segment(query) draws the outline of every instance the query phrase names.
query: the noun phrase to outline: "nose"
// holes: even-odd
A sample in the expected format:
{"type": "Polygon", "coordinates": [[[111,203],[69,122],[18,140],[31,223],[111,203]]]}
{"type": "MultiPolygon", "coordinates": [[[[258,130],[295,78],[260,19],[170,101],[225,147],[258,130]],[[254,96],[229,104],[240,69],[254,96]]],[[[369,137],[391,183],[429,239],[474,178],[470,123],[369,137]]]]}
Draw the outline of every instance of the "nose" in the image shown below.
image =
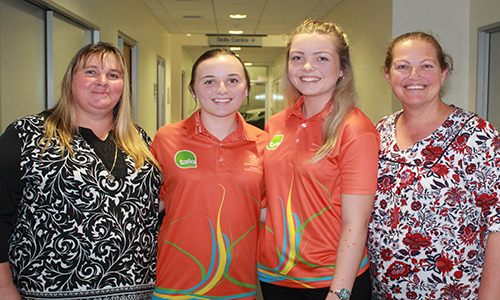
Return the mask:
{"type": "Polygon", "coordinates": [[[307,60],[303,66],[303,70],[313,70],[314,68],[310,62],[308,61],[307,60]]]}
{"type": "Polygon", "coordinates": [[[217,89],[217,93],[222,94],[224,94],[228,92],[228,90],[225,85],[225,83],[221,81],[218,88],[217,89]]]}
{"type": "Polygon", "coordinates": [[[412,68],[410,72],[410,74],[409,78],[413,80],[417,80],[421,78],[420,73],[418,68],[412,68]]]}
{"type": "Polygon", "coordinates": [[[96,80],[96,84],[99,86],[106,86],[108,85],[108,81],[105,75],[104,74],[102,75],[97,76],[96,80]]]}

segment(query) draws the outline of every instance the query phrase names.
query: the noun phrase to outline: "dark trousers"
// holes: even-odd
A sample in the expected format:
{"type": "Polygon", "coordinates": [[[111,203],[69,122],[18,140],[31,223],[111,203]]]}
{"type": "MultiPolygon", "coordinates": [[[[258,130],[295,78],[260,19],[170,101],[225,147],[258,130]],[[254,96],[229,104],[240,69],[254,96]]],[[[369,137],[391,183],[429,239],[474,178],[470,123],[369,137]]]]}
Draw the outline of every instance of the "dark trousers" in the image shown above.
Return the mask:
{"type": "MultiPolygon", "coordinates": [[[[263,298],[266,300],[324,300],[328,294],[330,287],[315,289],[309,289],[289,288],[267,283],[260,281],[263,298]]],[[[371,300],[371,283],[369,269],[356,278],[351,295],[350,300],[371,300]]]]}

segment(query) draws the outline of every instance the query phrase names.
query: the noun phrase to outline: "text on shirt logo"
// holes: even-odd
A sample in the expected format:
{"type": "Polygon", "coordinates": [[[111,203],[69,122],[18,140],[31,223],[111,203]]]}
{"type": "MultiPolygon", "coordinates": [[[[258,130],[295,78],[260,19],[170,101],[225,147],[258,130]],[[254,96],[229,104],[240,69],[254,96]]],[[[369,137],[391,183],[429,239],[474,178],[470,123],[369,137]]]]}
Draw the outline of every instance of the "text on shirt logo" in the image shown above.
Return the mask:
{"type": "Polygon", "coordinates": [[[197,160],[196,156],[192,151],[186,150],[181,150],[176,153],[176,154],[174,159],[177,166],[184,169],[185,168],[197,168],[197,160]]]}
{"type": "Polygon", "coordinates": [[[281,143],[283,141],[284,135],[275,135],[266,147],[269,150],[275,150],[281,143]]]}

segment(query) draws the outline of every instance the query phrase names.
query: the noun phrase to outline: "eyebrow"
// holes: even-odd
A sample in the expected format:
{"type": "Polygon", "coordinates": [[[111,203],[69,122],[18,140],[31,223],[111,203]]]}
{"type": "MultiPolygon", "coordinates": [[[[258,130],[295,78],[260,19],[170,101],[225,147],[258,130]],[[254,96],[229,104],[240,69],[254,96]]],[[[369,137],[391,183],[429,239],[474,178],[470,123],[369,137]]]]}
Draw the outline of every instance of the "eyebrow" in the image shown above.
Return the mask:
{"type": "MultiPolygon", "coordinates": [[[[240,74],[236,73],[232,73],[225,75],[228,77],[234,76],[243,77],[240,74]]],[[[207,75],[205,75],[201,77],[201,79],[206,78],[212,78],[217,76],[209,74],[207,75]]]]}
{"type": "MultiPolygon", "coordinates": [[[[82,69],[96,69],[100,67],[97,65],[86,65],[81,68],[82,69]]],[[[119,69],[110,69],[111,73],[112,72],[122,73],[119,69]]]]}
{"type": "MultiPolygon", "coordinates": [[[[325,51],[317,51],[313,52],[313,55],[322,54],[326,53],[327,54],[332,55],[329,51],[323,50],[325,51]]],[[[291,50],[290,53],[295,53],[306,54],[302,51],[296,50],[291,50]]]]}

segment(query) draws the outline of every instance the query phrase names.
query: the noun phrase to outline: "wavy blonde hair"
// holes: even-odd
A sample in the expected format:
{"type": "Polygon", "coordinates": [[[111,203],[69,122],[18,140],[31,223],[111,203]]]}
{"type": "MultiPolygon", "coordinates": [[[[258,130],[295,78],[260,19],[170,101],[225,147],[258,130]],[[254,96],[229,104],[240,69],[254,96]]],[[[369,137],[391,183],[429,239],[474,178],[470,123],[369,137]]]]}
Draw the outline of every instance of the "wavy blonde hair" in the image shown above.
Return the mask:
{"type": "Polygon", "coordinates": [[[57,103],[49,110],[50,114],[45,121],[46,131],[43,141],[45,141],[44,151],[47,148],[51,139],[55,138],[60,145],[64,154],[66,148],[73,155],[73,150],[69,144],[78,133],[77,116],[72,94],[72,81],[75,73],[85,67],[90,60],[95,57],[102,63],[107,62],[111,62],[115,64],[122,75],[124,83],[121,98],[113,110],[113,128],[112,137],[118,147],[134,160],[136,170],[142,167],[147,161],[160,168],[159,164],[151,153],[138,131],[138,126],[132,121],[131,110],[130,85],[128,73],[123,55],[117,47],[111,44],[103,42],[96,44],[91,44],[87,45],[78,51],[72,59],[67,69],[62,81],[61,96],[57,103]]]}
{"type": "Polygon", "coordinates": [[[345,33],[336,25],[332,23],[308,19],[304,21],[295,31],[289,40],[287,44],[286,63],[283,80],[284,90],[284,96],[289,106],[293,106],[302,95],[293,85],[289,79],[288,71],[291,45],[294,41],[294,37],[299,34],[322,34],[328,36],[333,43],[340,60],[340,68],[343,72],[343,77],[338,79],[330,101],[333,105],[333,111],[326,119],[323,126],[323,143],[316,153],[311,162],[312,163],[319,161],[329,155],[334,149],[342,122],[359,102],[354,83],[354,76],[349,51],[349,42],[345,33]]]}

